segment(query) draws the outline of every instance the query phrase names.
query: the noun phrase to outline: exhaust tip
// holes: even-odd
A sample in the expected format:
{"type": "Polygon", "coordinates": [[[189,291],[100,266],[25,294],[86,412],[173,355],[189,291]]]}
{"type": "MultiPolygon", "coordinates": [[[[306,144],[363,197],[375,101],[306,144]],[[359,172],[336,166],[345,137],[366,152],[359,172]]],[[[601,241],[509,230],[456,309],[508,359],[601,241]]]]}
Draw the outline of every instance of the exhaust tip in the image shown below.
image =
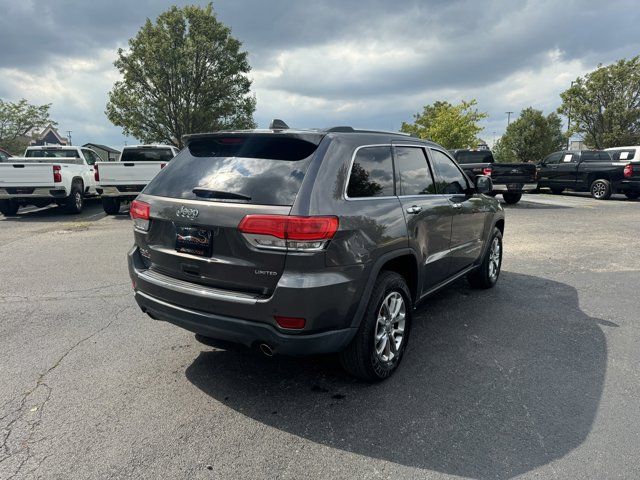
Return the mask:
{"type": "Polygon", "coordinates": [[[260,343],[258,347],[260,352],[263,354],[268,357],[273,357],[274,353],[272,348],[267,344],[265,343],[260,343]]]}

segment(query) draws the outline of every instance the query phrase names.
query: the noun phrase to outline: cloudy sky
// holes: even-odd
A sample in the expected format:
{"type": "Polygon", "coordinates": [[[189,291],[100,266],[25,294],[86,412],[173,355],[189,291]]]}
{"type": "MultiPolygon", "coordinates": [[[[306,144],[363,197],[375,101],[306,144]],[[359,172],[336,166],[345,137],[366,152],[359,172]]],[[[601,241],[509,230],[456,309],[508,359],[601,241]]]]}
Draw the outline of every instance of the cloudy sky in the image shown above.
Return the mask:
{"type": "MultiPolygon", "coordinates": [[[[284,118],[290,125],[302,128],[349,124],[358,127],[396,130],[425,104],[438,100],[478,99],[480,109],[489,113],[481,136],[490,142],[506,128],[506,111],[518,112],[529,105],[549,113],[559,106],[558,93],[568,87],[570,81],[599,65],[640,54],[640,12],[637,0],[529,0],[313,0],[221,0],[213,3],[219,19],[231,27],[234,36],[241,40],[249,54],[257,102],[256,121],[264,128],[272,117],[284,118]]],[[[147,17],[152,19],[175,2],[160,0],[0,0],[0,99],[13,101],[24,97],[33,103],[52,103],[52,113],[61,131],[71,130],[74,143],[96,142],[121,147],[127,139],[104,116],[107,93],[119,76],[113,65],[117,48],[125,46],[147,17]]]]}

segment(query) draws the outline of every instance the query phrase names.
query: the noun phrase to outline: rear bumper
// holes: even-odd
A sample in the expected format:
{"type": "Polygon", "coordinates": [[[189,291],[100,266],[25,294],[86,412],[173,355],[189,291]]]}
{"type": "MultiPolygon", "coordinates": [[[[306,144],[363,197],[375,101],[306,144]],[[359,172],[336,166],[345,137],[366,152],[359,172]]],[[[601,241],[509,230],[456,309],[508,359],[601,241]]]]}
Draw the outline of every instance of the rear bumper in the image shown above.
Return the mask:
{"type": "Polygon", "coordinates": [[[640,180],[621,180],[617,186],[618,190],[624,192],[640,192],[640,180]]]}
{"type": "Polygon", "coordinates": [[[538,186],[537,183],[510,183],[506,184],[493,184],[493,191],[497,193],[504,193],[508,192],[519,193],[524,193],[533,191],[537,190],[538,186]]]}
{"type": "Polygon", "coordinates": [[[135,298],[140,308],[152,318],[169,322],[187,330],[212,338],[241,344],[251,347],[261,343],[267,343],[275,353],[298,356],[337,352],[344,350],[355,334],[358,328],[352,328],[351,321],[358,305],[359,297],[355,291],[355,284],[361,281],[334,274],[330,283],[314,282],[313,272],[301,283],[293,282],[284,275],[271,296],[266,298],[214,289],[165,276],[145,267],[138,249],[134,247],[128,254],[129,272],[135,286],[135,298]],[[275,321],[274,314],[306,318],[306,327],[302,330],[289,330],[280,328],[275,321]]]}
{"type": "Polygon", "coordinates": [[[68,196],[68,192],[64,187],[60,188],[50,187],[10,187],[6,188],[0,188],[0,199],[44,198],[56,199],[57,198],[64,198],[68,196]]]}
{"type": "Polygon", "coordinates": [[[355,330],[350,328],[323,332],[314,334],[285,334],[270,325],[202,312],[171,304],[153,297],[140,291],[136,291],[135,298],[142,311],[148,314],[151,318],[168,322],[192,332],[216,339],[254,347],[262,343],[268,344],[274,353],[295,356],[304,356],[324,353],[337,352],[343,350],[353,337],[355,330]]]}
{"type": "Polygon", "coordinates": [[[109,197],[128,197],[133,198],[137,196],[141,193],[145,186],[146,185],[124,185],[119,187],[117,186],[105,186],[99,185],[96,189],[98,193],[102,196],[109,197]]]}

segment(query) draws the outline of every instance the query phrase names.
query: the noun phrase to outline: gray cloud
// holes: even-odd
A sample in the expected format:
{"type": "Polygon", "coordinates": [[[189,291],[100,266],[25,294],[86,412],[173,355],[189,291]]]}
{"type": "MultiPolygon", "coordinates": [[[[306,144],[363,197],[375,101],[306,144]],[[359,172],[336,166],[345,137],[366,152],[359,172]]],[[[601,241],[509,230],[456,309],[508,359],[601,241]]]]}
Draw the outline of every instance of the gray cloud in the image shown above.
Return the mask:
{"type": "MultiPolygon", "coordinates": [[[[640,17],[635,0],[589,1],[460,0],[456,1],[384,0],[330,0],[315,2],[244,0],[226,0],[213,4],[220,20],[228,24],[250,53],[258,102],[257,120],[264,126],[272,116],[281,116],[300,127],[346,123],[364,127],[395,129],[428,102],[439,98],[452,100],[478,98],[480,108],[490,113],[484,136],[490,139],[493,131],[503,131],[505,110],[518,110],[531,104],[549,111],[557,106],[559,93],[570,80],[599,64],[640,53],[640,36],[636,35],[640,17]]],[[[17,2],[13,0],[0,0],[0,68],[55,78],[61,85],[74,84],[73,74],[65,75],[64,66],[68,60],[101,60],[93,67],[103,80],[76,85],[82,92],[82,102],[71,94],[55,96],[54,111],[63,128],[76,129],[81,139],[117,143],[123,141],[117,130],[110,125],[103,112],[110,81],[104,79],[115,74],[112,64],[117,46],[124,46],[148,16],[153,19],[174,2],[143,0],[17,2]]],[[[14,99],[24,93],[15,82],[0,80],[0,97],[14,99]]]]}

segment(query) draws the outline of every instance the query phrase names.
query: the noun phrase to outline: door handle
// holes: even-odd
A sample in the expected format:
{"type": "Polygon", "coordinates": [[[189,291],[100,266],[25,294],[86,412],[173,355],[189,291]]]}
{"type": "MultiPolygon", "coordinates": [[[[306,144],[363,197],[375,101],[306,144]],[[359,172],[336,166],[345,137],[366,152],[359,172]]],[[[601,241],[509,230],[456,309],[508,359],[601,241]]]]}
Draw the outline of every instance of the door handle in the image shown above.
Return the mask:
{"type": "Polygon", "coordinates": [[[414,205],[407,208],[406,207],[406,212],[410,214],[417,214],[421,212],[422,211],[422,207],[414,205]]]}
{"type": "Polygon", "coordinates": [[[548,168],[553,169],[554,169],[554,170],[558,168],[557,166],[551,166],[548,168]]]}

